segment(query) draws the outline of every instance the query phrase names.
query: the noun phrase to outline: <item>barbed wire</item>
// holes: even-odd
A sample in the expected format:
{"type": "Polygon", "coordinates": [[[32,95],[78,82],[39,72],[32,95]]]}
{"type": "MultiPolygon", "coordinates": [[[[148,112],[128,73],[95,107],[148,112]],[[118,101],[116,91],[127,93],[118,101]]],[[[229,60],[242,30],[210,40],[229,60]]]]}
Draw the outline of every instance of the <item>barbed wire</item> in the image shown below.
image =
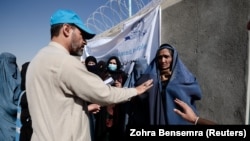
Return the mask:
{"type": "Polygon", "coordinates": [[[153,4],[160,3],[161,0],[108,0],[105,4],[101,6],[92,13],[89,17],[86,22],[86,26],[91,29],[97,34],[101,33],[109,29],[110,29],[123,21],[129,18],[143,9],[153,4]]]}

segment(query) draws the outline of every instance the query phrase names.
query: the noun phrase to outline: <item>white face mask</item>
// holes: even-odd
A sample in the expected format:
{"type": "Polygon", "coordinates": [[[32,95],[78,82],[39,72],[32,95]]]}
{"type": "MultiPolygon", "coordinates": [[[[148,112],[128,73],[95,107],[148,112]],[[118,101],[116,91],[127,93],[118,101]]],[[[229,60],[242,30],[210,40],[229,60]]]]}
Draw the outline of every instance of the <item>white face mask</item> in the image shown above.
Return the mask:
{"type": "Polygon", "coordinates": [[[113,71],[117,70],[117,65],[113,64],[109,64],[108,67],[111,71],[113,71]]]}

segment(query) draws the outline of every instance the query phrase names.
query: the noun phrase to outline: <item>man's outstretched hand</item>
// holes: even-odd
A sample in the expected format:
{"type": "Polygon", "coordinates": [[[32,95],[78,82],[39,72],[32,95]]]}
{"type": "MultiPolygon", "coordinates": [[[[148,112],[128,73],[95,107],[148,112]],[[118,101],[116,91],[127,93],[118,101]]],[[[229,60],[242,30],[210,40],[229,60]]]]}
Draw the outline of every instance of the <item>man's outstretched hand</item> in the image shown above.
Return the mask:
{"type": "Polygon", "coordinates": [[[140,95],[149,89],[153,86],[153,79],[151,79],[146,81],[140,85],[136,87],[135,87],[137,91],[137,94],[140,95]]]}

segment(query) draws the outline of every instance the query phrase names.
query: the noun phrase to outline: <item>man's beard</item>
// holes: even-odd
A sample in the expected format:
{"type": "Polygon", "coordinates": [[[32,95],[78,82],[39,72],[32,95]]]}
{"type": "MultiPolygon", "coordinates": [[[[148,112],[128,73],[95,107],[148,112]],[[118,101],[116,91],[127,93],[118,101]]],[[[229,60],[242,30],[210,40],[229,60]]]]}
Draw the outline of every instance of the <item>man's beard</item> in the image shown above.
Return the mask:
{"type": "Polygon", "coordinates": [[[83,54],[83,52],[80,48],[79,50],[77,46],[74,46],[74,44],[72,42],[70,54],[74,56],[82,56],[83,54]]]}
{"type": "Polygon", "coordinates": [[[82,49],[78,47],[77,41],[73,40],[75,39],[75,35],[74,32],[72,37],[71,41],[72,39],[70,54],[74,56],[82,56],[83,54],[83,50],[82,49]]]}

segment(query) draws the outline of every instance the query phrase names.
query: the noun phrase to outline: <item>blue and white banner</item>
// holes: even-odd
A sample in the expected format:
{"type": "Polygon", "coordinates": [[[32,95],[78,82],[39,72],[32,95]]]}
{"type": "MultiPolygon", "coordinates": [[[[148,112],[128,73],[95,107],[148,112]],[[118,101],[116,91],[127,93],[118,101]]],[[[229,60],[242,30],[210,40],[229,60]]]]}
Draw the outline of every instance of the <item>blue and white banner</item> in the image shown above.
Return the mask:
{"type": "Polygon", "coordinates": [[[87,45],[84,49],[84,54],[82,57],[83,61],[86,56],[92,55],[96,57],[98,61],[102,60],[106,62],[110,56],[118,56],[123,66],[123,70],[127,72],[130,68],[131,62],[138,60],[136,59],[146,58],[148,65],[154,57],[157,49],[160,43],[160,6],[156,7],[140,16],[137,16],[124,23],[121,31],[113,37],[104,37],[96,39],[89,40],[87,45]]]}

